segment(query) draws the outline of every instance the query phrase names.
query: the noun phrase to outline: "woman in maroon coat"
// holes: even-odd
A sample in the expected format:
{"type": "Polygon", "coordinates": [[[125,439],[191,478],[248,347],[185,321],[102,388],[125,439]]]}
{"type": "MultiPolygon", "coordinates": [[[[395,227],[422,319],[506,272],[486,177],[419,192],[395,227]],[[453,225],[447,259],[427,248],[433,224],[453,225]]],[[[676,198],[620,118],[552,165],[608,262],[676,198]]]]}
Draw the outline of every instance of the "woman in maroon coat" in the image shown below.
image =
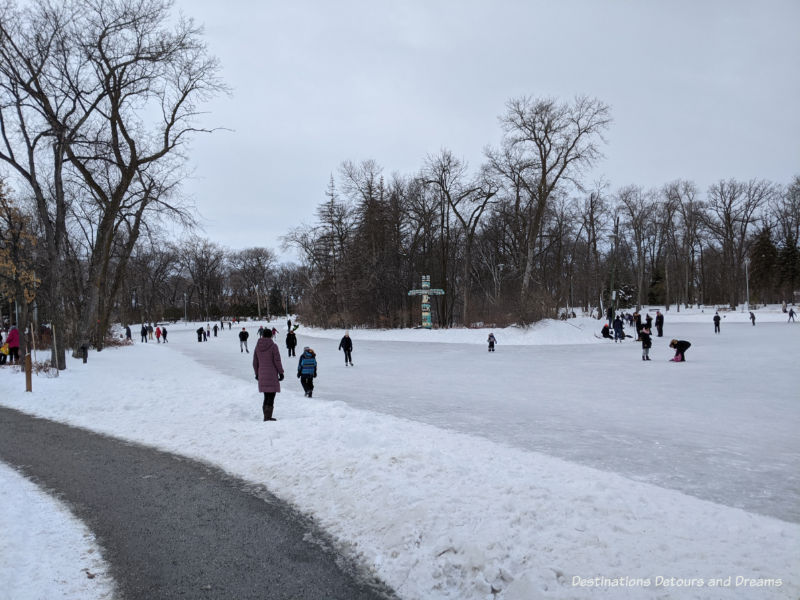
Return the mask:
{"type": "Polygon", "coordinates": [[[258,341],[254,350],[253,365],[256,380],[258,380],[258,390],[264,394],[263,411],[264,421],[276,421],[272,416],[274,408],[274,401],[276,393],[280,392],[280,383],[284,378],[284,372],[281,362],[279,349],[272,339],[272,331],[265,328],[262,332],[262,336],[258,341]]]}
{"type": "Polygon", "coordinates": [[[19,364],[19,355],[20,337],[18,328],[16,326],[12,326],[7,335],[6,342],[8,345],[9,353],[8,358],[9,364],[19,364]]]}

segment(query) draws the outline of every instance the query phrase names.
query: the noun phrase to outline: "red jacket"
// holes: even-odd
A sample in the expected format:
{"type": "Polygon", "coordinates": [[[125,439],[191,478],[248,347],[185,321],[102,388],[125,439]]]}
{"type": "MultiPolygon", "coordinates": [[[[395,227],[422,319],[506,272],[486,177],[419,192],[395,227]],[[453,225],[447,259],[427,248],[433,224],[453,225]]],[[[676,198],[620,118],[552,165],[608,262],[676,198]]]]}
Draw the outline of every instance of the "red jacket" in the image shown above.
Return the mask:
{"type": "Polygon", "coordinates": [[[16,327],[12,327],[8,334],[6,340],[7,345],[8,344],[9,348],[19,347],[20,342],[19,341],[19,331],[16,327]]]}
{"type": "Polygon", "coordinates": [[[280,384],[278,375],[284,373],[280,357],[280,351],[278,347],[271,338],[262,338],[258,340],[253,356],[253,368],[258,380],[258,386],[259,392],[280,392],[280,384]]]}

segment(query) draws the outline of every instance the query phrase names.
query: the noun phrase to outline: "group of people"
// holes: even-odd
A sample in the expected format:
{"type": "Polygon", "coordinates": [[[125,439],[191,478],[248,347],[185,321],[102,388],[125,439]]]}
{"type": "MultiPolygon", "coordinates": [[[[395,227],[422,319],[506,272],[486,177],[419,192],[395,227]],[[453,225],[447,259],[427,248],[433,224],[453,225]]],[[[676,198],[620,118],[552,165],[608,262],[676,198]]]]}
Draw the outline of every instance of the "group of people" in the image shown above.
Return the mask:
{"type": "MultiPolygon", "coordinates": [[[[142,343],[146,343],[150,340],[155,338],[158,344],[162,341],[167,344],[167,338],[168,332],[166,326],[155,325],[155,329],[152,323],[148,324],[143,323],[140,331],[142,343]]],[[[126,339],[131,340],[131,331],[129,326],[126,326],[125,333],[126,339]]]]}
{"type": "Polygon", "coordinates": [[[5,338],[3,331],[0,329],[0,365],[11,364],[19,364],[20,360],[19,356],[20,338],[19,331],[16,326],[11,326],[5,333],[5,338]]]}
{"type": "MultiPolygon", "coordinates": [[[[278,333],[275,328],[264,327],[259,329],[259,338],[255,348],[252,364],[259,392],[263,394],[262,412],[264,421],[275,421],[273,414],[276,394],[281,391],[280,382],[284,380],[284,371],[278,347],[274,340],[278,333]]],[[[314,389],[314,380],[317,376],[318,365],[315,351],[310,346],[305,346],[298,362],[297,369],[297,376],[304,391],[305,397],[312,398],[314,389]]],[[[346,331],[340,342],[338,349],[344,352],[345,366],[353,366],[352,357],[353,344],[348,332],[346,331]]],[[[289,320],[289,330],[286,336],[286,345],[289,357],[294,357],[297,340],[295,332],[297,325],[293,329],[289,320]]],[[[243,342],[246,350],[247,331],[244,327],[240,336],[240,343],[244,335],[243,342]]]]}
{"type": "MultiPolygon", "coordinates": [[[[663,337],[664,315],[657,309],[655,319],[647,312],[643,321],[641,315],[638,311],[631,313],[617,314],[610,328],[609,323],[605,323],[601,331],[602,338],[613,339],[615,343],[624,341],[628,337],[634,337],[624,333],[624,320],[635,327],[636,333],[636,340],[642,343],[642,361],[650,361],[650,350],[652,346],[652,324],[656,325],[657,337],[663,337]],[[613,326],[613,336],[611,332],[613,326]]],[[[671,361],[678,362],[684,362],[686,352],[691,345],[689,341],[672,339],[668,347],[675,349],[675,354],[671,361]]]]}

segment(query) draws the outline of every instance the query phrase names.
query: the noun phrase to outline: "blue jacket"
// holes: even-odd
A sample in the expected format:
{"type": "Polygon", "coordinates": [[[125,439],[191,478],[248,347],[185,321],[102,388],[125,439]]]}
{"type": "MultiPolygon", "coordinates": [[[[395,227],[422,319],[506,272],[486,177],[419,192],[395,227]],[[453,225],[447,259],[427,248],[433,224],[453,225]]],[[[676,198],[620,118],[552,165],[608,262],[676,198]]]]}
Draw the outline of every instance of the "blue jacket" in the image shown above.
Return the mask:
{"type": "Polygon", "coordinates": [[[317,363],[314,352],[310,350],[305,350],[299,360],[297,372],[299,376],[317,376],[317,363]]]}

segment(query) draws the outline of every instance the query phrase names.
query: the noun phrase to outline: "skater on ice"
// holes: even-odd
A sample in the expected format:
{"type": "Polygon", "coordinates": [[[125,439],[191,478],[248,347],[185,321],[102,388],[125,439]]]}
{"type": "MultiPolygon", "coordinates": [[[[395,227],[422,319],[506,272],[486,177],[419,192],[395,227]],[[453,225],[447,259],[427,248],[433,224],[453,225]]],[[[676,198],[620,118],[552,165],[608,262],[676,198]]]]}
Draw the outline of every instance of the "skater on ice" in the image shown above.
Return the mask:
{"type": "Polygon", "coordinates": [[[490,352],[494,352],[495,350],[495,345],[497,341],[493,333],[490,333],[487,340],[488,342],[488,351],[490,352]]]}
{"type": "Polygon", "coordinates": [[[247,346],[247,341],[249,337],[249,333],[244,326],[239,334],[240,346],[240,352],[245,352],[249,353],[248,344],[247,346]]]}
{"type": "Polygon", "coordinates": [[[312,348],[306,346],[299,360],[298,364],[297,375],[305,392],[305,396],[311,398],[314,387],[313,380],[317,375],[317,366],[316,355],[312,348]]]}
{"type": "Polygon", "coordinates": [[[272,332],[268,329],[263,329],[262,336],[258,341],[254,350],[253,364],[255,378],[258,382],[258,390],[264,394],[262,409],[264,421],[273,421],[274,402],[276,394],[280,392],[280,383],[284,378],[284,372],[281,361],[279,349],[272,339],[272,332]]]}
{"type": "Polygon", "coordinates": [[[286,336],[286,346],[288,350],[288,357],[295,357],[295,349],[297,345],[297,338],[295,333],[290,329],[286,336]]]}
{"type": "Polygon", "coordinates": [[[348,361],[350,366],[353,366],[352,358],[352,354],[353,344],[348,331],[346,331],[340,342],[338,350],[344,350],[345,366],[348,366],[348,361]]]}
{"type": "Polygon", "coordinates": [[[640,333],[640,337],[642,345],[642,361],[650,361],[649,352],[652,345],[651,331],[649,326],[645,325],[642,329],[640,333]]]}
{"type": "Polygon", "coordinates": [[[719,335],[720,331],[720,323],[721,319],[718,313],[715,313],[715,316],[713,317],[714,325],[714,333],[719,335]]]}
{"type": "Polygon", "coordinates": [[[658,310],[656,310],[655,324],[657,332],[657,337],[662,337],[663,333],[664,315],[658,310]]]}
{"type": "Polygon", "coordinates": [[[622,318],[618,315],[613,321],[614,337],[615,344],[618,340],[620,342],[624,341],[625,336],[622,318]]]}
{"type": "Polygon", "coordinates": [[[750,310],[749,317],[753,326],[755,326],[756,318],[755,314],[751,311],[750,310]]]}
{"type": "Polygon", "coordinates": [[[685,362],[685,353],[691,345],[691,343],[684,340],[680,340],[672,339],[669,345],[671,348],[675,349],[675,353],[674,357],[670,360],[674,362],[685,362]]]}

